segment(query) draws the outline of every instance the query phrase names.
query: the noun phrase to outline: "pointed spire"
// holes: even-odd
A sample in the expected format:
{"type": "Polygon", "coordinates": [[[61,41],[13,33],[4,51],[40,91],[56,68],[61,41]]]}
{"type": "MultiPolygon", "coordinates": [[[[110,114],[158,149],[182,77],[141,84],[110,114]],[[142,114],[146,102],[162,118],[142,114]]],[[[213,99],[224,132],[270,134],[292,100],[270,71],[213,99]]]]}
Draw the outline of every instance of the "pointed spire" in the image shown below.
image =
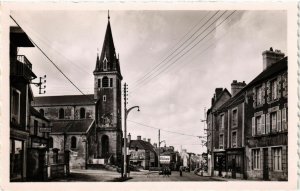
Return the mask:
{"type": "Polygon", "coordinates": [[[110,20],[109,11],[108,9],[108,22],[110,20]]]}

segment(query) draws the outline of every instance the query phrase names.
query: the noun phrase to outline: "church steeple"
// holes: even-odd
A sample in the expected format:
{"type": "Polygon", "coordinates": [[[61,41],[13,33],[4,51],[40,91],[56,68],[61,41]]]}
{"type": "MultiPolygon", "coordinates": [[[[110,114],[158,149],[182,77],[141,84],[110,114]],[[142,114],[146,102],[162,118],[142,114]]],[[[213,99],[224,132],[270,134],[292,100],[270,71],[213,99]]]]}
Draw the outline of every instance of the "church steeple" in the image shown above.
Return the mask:
{"type": "Polygon", "coordinates": [[[111,29],[109,11],[108,14],[108,21],[105,35],[99,62],[97,58],[97,60],[95,70],[94,72],[111,72],[115,71],[121,74],[120,70],[119,61],[116,55],[114,43],[111,29]]]}

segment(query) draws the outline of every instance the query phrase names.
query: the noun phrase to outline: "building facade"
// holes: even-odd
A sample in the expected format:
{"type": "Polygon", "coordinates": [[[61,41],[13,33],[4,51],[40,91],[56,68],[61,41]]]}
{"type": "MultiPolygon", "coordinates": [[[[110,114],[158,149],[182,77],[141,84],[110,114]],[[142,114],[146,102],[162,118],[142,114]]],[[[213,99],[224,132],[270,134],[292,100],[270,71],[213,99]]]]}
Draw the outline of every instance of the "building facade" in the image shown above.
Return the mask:
{"type": "Polygon", "coordinates": [[[30,86],[31,80],[35,79],[36,77],[32,70],[32,65],[28,59],[23,55],[18,55],[18,49],[22,47],[34,47],[34,46],[26,34],[21,28],[17,27],[10,27],[10,181],[21,181],[26,180],[27,164],[27,148],[29,144],[30,109],[30,103],[33,98],[30,90],[30,86]]]}
{"type": "Polygon", "coordinates": [[[245,135],[246,137],[246,159],[247,177],[250,179],[277,180],[288,180],[288,107],[287,103],[288,99],[287,68],[287,57],[284,57],[284,54],[277,50],[274,51],[271,49],[263,52],[263,63],[264,69],[249,85],[247,89],[248,101],[248,105],[251,115],[247,119],[247,123],[248,127],[245,135]]]}
{"type": "MultiPolygon", "coordinates": [[[[213,144],[208,145],[208,151],[212,150],[214,163],[213,168],[213,175],[234,178],[254,179],[265,180],[287,180],[288,166],[288,156],[287,152],[288,148],[287,144],[288,140],[288,130],[287,126],[288,122],[287,95],[287,58],[278,50],[274,51],[271,49],[263,52],[263,71],[247,85],[243,82],[238,82],[234,80],[231,85],[232,89],[232,97],[214,111],[215,120],[213,135],[213,144]]],[[[211,121],[208,116],[207,123],[209,128],[211,121]]]]}
{"type": "MultiPolygon", "coordinates": [[[[223,130],[219,131],[218,114],[218,109],[227,101],[231,98],[231,95],[229,91],[225,88],[226,89],[220,88],[216,88],[213,97],[211,101],[211,106],[209,110],[208,108],[206,121],[207,123],[207,137],[208,165],[208,171],[209,175],[213,175],[215,173],[214,169],[222,171],[224,167],[225,155],[224,145],[227,142],[223,140],[225,139],[223,130]],[[220,146],[219,145],[220,141],[224,144],[220,146]]],[[[222,118],[225,120],[226,118],[227,117],[222,118]]]]}
{"type": "Polygon", "coordinates": [[[128,137],[129,147],[129,164],[134,166],[138,168],[142,168],[146,170],[149,170],[150,167],[156,167],[157,163],[157,155],[152,144],[151,144],[149,138],[148,141],[144,140],[141,140],[141,136],[137,136],[137,140],[131,140],[131,137],[129,133],[128,137]]]}

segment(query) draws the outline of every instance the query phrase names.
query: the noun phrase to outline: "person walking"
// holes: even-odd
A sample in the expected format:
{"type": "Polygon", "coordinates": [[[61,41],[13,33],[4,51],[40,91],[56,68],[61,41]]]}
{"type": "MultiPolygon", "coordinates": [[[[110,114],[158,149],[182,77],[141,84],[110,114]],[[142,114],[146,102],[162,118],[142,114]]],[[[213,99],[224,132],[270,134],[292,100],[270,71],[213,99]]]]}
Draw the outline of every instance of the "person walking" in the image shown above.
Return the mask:
{"type": "Polygon", "coordinates": [[[179,169],[180,175],[181,176],[182,176],[182,172],[183,170],[181,165],[179,169]]]}

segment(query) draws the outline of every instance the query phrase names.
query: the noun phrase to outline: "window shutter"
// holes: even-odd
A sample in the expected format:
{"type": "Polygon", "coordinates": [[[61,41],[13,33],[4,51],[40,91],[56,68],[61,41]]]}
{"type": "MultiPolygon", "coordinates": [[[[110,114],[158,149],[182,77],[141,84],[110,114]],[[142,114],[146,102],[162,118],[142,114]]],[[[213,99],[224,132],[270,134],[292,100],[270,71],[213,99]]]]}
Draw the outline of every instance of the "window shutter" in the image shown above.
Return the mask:
{"type": "Polygon", "coordinates": [[[270,132],[270,113],[267,113],[266,116],[266,134],[269,134],[270,132]]]}
{"type": "Polygon", "coordinates": [[[252,117],[252,136],[255,136],[255,117],[252,117]]]}
{"type": "Polygon", "coordinates": [[[282,127],[283,131],[286,131],[287,130],[287,126],[286,113],[286,108],[283,108],[282,111],[282,127]]]}
{"type": "Polygon", "coordinates": [[[281,76],[279,75],[277,79],[277,97],[280,98],[281,98],[281,85],[282,81],[281,80],[281,76]]]}
{"type": "Polygon", "coordinates": [[[261,96],[262,104],[265,104],[265,83],[263,83],[262,86],[261,92],[261,96]]]}
{"type": "Polygon", "coordinates": [[[271,100],[271,96],[270,98],[271,94],[270,85],[270,81],[268,81],[267,84],[267,102],[270,102],[271,100]]]}
{"type": "Polygon", "coordinates": [[[277,131],[280,132],[282,128],[281,127],[281,110],[278,110],[277,113],[277,131]]]}
{"type": "Polygon", "coordinates": [[[253,91],[253,106],[255,109],[256,105],[256,88],[254,86],[253,91]]]}
{"type": "Polygon", "coordinates": [[[265,134],[265,114],[264,114],[262,115],[261,116],[261,134],[265,134]]]}

